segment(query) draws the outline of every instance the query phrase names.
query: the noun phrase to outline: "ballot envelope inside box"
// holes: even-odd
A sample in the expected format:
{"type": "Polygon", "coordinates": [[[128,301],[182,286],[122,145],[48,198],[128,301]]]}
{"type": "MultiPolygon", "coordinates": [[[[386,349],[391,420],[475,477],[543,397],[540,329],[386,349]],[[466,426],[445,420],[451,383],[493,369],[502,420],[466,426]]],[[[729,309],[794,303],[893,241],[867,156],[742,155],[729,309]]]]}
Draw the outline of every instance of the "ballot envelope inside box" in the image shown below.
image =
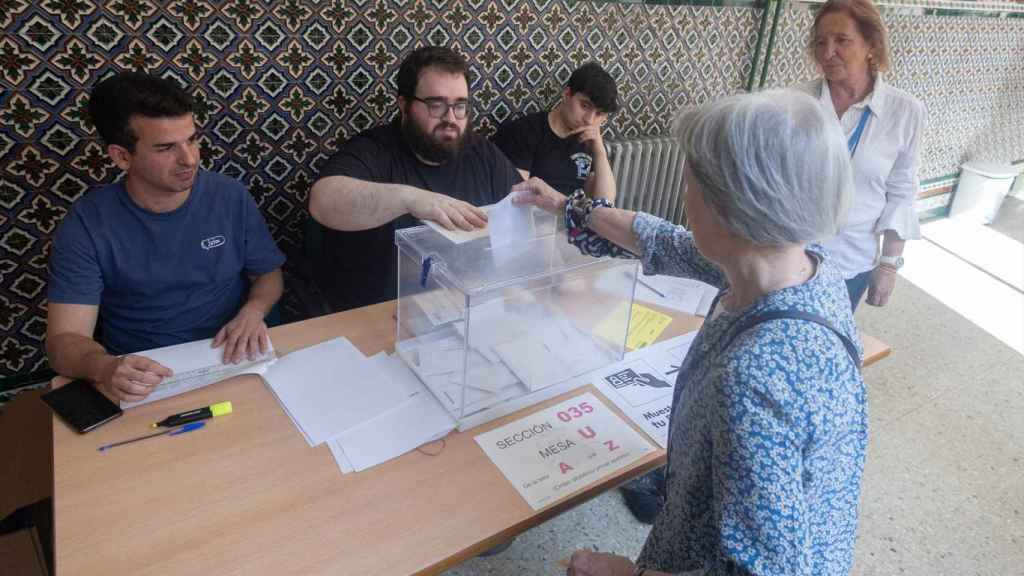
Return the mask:
{"type": "MultiPolygon", "coordinates": [[[[565,230],[557,230],[555,217],[528,206],[519,216],[528,218],[528,229],[518,228],[515,238],[476,234],[461,242],[426,225],[395,231],[398,249],[398,303],[396,351],[464,430],[564,392],[576,377],[623,358],[638,267],[637,260],[589,257],[567,242],[565,230]]],[[[491,212],[491,227],[498,226],[496,214],[491,212]]]]}

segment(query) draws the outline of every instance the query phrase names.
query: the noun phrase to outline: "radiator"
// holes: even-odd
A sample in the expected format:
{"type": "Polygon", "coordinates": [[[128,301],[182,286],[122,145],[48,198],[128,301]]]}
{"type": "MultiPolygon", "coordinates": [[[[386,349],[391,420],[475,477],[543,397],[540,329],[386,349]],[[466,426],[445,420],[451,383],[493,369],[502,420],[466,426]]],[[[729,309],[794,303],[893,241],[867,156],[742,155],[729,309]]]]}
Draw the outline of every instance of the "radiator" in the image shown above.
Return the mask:
{"type": "Polygon", "coordinates": [[[617,191],[616,205],[622,208],[649,213],[676,223],[682,223],[684,206],[680,188],[682,177],[682,153],[676,139],[666,136],[651,136],[638,139],[606,142],[612,170],[615,176],[617,191]]]}

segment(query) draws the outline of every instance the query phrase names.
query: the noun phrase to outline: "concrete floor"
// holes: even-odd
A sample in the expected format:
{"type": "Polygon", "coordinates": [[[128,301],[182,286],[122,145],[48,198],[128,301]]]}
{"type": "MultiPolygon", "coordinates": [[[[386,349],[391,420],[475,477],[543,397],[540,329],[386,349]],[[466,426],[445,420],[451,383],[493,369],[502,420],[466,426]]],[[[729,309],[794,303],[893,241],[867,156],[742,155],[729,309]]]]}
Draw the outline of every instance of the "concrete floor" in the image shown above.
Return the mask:
{"type": "MultiPolygon", "coordinates": [[[[901,574],[930,575],[1024,575],[1024,355],[963,316],[918,285],[901,278],[891,304],[883,309],[861,306],[856,319],[863,330],[893,345],[893,355],[864,371],[869,392],[871,435],[861,501],[860,528],[853,572],[857,576],[901,574]]],[[[632,519],[617,492],[605,494],[520,536],[507,551],[489,558],[476,558],[446,573],[453,576],[484,574],[507,575],[565,573],[557,562],[583,546],[636,557],[648,530],[632,519]]],[[[1010,216],[1002,212],[994,228],[1020,241],[1024,225],[1024,210],[1010,198],[1010,216]]],[[[1012,297],[1024,302],[1024,294],[1002,285],[1012,297]]],[[[1011,321],[1024,330],[1023,315],[1011,321]]]]}

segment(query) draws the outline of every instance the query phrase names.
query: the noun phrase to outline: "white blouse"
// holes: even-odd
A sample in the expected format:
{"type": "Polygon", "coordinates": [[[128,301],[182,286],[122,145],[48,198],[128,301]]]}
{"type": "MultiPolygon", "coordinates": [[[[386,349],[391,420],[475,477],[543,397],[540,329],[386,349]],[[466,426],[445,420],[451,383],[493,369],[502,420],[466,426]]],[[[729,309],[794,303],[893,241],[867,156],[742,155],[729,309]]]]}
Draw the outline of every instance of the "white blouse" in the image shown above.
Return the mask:
{"type": "Polygon", "coordinates": [[[893,230],[904,240],[921,238],[914,202],[919,190],[920,147],[926,119],[926,111],[922,102],[913,96],[884,82],[880,76],[875,79],[874,90],[861,101],[851,106],[840,119],[832,104],[828,82],[821,78],[799,87],[818,99],[822,105],[839,123],[847,139],[854,132],[866,107],[871,111],[852,160],[854,197],[843,232],[836,237],[820,242],[830,253],[833,261],[847,279],[874,267],[879,253],[879,237],[887,230],[893,230]]]}

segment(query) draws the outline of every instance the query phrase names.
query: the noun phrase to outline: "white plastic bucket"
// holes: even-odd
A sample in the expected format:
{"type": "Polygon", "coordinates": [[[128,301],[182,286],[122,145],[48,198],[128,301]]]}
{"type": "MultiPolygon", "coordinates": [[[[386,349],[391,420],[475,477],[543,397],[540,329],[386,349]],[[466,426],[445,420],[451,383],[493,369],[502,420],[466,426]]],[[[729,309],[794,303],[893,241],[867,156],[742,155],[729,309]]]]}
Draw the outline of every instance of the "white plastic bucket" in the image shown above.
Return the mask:
{"type": "Polygon", "coordinates": [[[963,164],[959,182],[953,198],[949,216],[955,218],[973,223],[988,224],[993,221],[1018,172],[1017,168],[1008,164],[973,162],[963,164]]]}

